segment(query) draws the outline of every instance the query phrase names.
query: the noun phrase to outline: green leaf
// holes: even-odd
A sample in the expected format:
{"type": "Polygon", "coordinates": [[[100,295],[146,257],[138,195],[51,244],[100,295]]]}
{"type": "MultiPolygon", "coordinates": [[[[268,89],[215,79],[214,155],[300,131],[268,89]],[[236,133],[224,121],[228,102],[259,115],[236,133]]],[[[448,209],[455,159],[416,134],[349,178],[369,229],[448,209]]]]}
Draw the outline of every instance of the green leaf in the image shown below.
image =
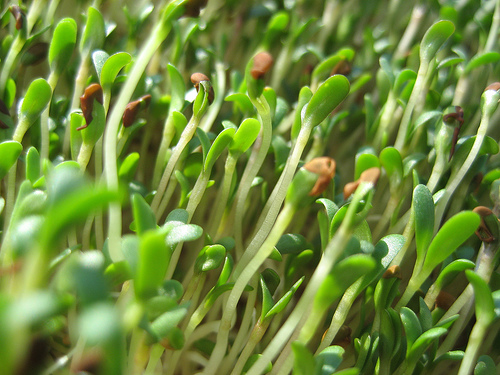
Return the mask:
{"type": "Polygon", "coordinates": [[[402,307],[400,313],[401,319],[406,335],[407,342],[407,346],[408,350],[410,350],[415,341],[422,335],[422,328],[419,320],[417,316],[413,311],[406,307],[402,307]]]}
{"type": "Polygon", "coordinates": [[[85,120],[82,114],[77,112],[72,112],[70,115],[70,133],[71,153],[71,157],[76,160],[80,149],[82,144],[82,133],[76,129],[81,127],[85,124],[85,120]]]}
{"type": "Polygon", "coordinates": [[[345,48],[332,55],[326,58],[320,63],[315,67],[311,75],[312,79],[320,79],[332,71],[332,70],[340,61],[344,60],[351,61],[354,57],[355,53],[353,49],[349,48],[345,48]]]}
{"type": "Polygon", "coordinates": [[[431,312],[424,301],[424,299],[420,297],[419,300],[419,320],[421,324],[422,329],[424,332],[432,328],[433,324],[433,322],[431,312]]]}
{"type": "Polygon", "coordinates": [[[281,254],[298,254],[307,249],[311,249],[311,246],[305,237],[299,234],[283,234],[280,238],[275,246],[281,254]]]}
{"type": "Polygon", "coordinates": [[[80,41],[80,51],[83,56],[87,55],[91,53],[91,51],[98,49],[102,49],[106,36],[104,19],[100,12],[94,7],[89,7],[87,13],[87,19],[83,34],[80,41]]]}
{"type": "Polygon", "coordinates": [[[222,131],[217,137],[212,144],[207,154],[204,165],[204,171],[210,171],[217,160],[224,150],[230,143],[232,141],[235,134],[235,129],[229,128],[222,131]]]}
{"type": "MultiPolygon", "coordinates": [[[[131,59],[131,55],[125,52],[118,52],[108,57],[105,62],[104,62],[100,71],[97,71],[99,77],[100,83],[104,91],[110,90],[120,70],[130,63],[131,59]]],[[[99,55],[93,58],[96,59],[99,55]]],[[[97,53],[96,51],[93,56],[97,53]]]]}
{"type": "Polygon", "coordinates": [[[222,270],[219,276],[216,286],[219,286],[224,284],[228,281],[233,269],[234,265],[234,261],[232,257],[229,253],[227,253],[222,270]]]}
{"type": "Polygon", "coordinates": [[[420,184],[415,187],[413,194],[413,200],[412,209],[415,220],[415,235],[418,261],[423,261],[425,255],[433,236],[435,211],[433,198],[431,193],[425,185],[420,184]]]}
{"type": "Polygon", "coordinates": [[[421,335],[418,338],[413,344],[407,353],[407,361],[411,363],[418,361],[423,354],[431,343],[438,339],[442,336],[447,333],[447,329],[440,327],[435,327],[425,332],[421,335]]]}
{"type": "Polygon", "coordinates": [[[118,175],[120,179],[128,182],[132,181],[137,169],[140,156],[138,152],[132,152],[124,159],[119,168],[118,175]]]}
{"type": "Polygon", "coordinates": [[[357,254],[344,259],[335,265],[330,273],[325,278],[317,292],[314,302],[319,308],[323,310],[327,308],[353,283],[360,277],[374,269],[376,265],[374,260],[369,255],[357,254]]]}
{"type": "MultiPolygon", "coordinates": [[[[26,178],[33,184],[41,177],[40,160],[40,156],[37,149],[33,146],[28,149],[26,156],[26,178]]],[[[0,144],[0,154],[5,155],[1,150],[2,144],[0,144]]],[[[2,163],[3,159],[0,161],[0,165],[2,163]]]]}
{"type": "Polygon", "coordinates": [[[90,124],[86,127],[80,130],[82,140],[84,144],[94,146],[101,137],[104,132],[106,121],[105,109],[101,103],[94,99],[92,111],[92,116],[93,118],[90,124]]]}
{"type": "Polygon", "coordinates": [[[315,373],[315,360],[312,353],[309,350],[304,344],[298,341],[294,341],[291,345],[294,356],[294,363],[292,375],[310,375],[315,373]]]}
{"type": "Polygon", "coordinates": [[[457,259],[449,264],[443,269],[439,275],[436,280],[435,285],[439,290],[449,285],[458,274],[468,269],[472,269],[475,267],[475,263],[469,260],[465,259],[457,259]]]}
{"type": "Polygon", "coordinates": [[[473,57],[466,66],[464,70],[463,74],[467,74],[474,69],[480,66],[492,63],[494,63],[500,60],[500,53],[496,52],[485,52],[480,54],[473,57]]]}
{"type": "Polygon", "coordinates": [[[420,44],[420,59],[423,63],[427,64],[434,58],[438,51],[455,31],[455,27],[452,22],[443,20],[437,22],[430,27],[426,32],[420,44]]]}
{"type": "Polygon", "coordinates": [[[74,47],[76,43],[77,33],[77,23],[71,18],[65,18],[60,21],[55,28],[51,42],[48,57],[51,70],[56,72],[59,74],[66,68],[72,55],[74,47]]]}
{"type": "Polygon", "coordinates": [[[179,221],[185,224],[187,224],[189,219],[189,215],[187,211],[184,209],[173,209],[168,215],[165,222],[174,221],[179,221]]]}
{"type": "Polygon", "coordinates": [[[20,121],[26,122],[30,127],[41,114],[48,104],[52,95],[52,91],[50,85],[42,77],[37,79],[33,80],[28,88],[25,96],[20,107],[19,114],[20,121]]]}
{"type": "Polygon", "coordinates": [[[267,312],[264,317],[264,318],[268,319],[279,313],[285,309],[288,304],[291,300],[293,296],[300,286],[305,278],[305,276],[304,276],[298,280],[291,288],[291,289],[280,298],[267,312]]]}
{"type": "Polygon", "coordinates": [[[422,271],[429,275],[435,267],[446,259],[450,255],[464,242],[472,235],[479,226],[480,222],[480,218],[479,215],[471,211],[464,211],[455,215],[446,222],[445,222],[432,241],[428,248],[422,271]]]}
{"type": "Polygon", "coordinates": [[[236,104],[238,106],[242,113],[250,113],[254,111],[254,107],[250,99],[246,94],[242,93],[234,93],[225,97],[224,101],[232,102],[236,104]]]}
{"type": "Polygon", "coordinates": [[[496,365],[492,358],[487,355],[483,355],[478,358],[477,363],[474,369],[474,375],[497,375],[497,370],[496,365]]]}
{"type": "Polygon", "coordinates": [[[303,124],[306,124],[312,128],[320,123],[344,100],[349,92],[350,85],[346,77],[341,75],[334,75],[321,84],[317,90],[313,95],[306,108],[302,120],[303,124]]]}
{"type": "Polygon", "coordinates": [[[471,270],[466,270],[465,273],[474,290],[475,304],[476,313],[477,321],[486,326],[488,326],[495,318],[495,307],[491,291],[486,281],[481,278],[478,274],[471,270]]]}
{"type": "Polygon", "coordinates": [[[376,155],[369,153],[361,153],[363,154],[358,154],[356,158],[355,175],[355,180],[359,179],[360,176],[362,172],[370,168],[375,167],[380,167],[380,163],[379,160],[376,155]]]}
{"type": "Polygon", "coordinates": [[[164,227],[169,229],[165,241],[168,246],[173,249],[178,243],[196,240],[203,234],[203,230],[200,226],[192,224],[185,224],[180,222],[176,222],[168,221],[164,227]]]}
{"type": "Polygon", "coordinates": [[[295,109],[294,120],[291,131],[291,138],[296,139],[300,131],[302,124],[302,112],[303,108],[307,105],[312,98],[313,94],[310,88],[305,86],[300,89],[297,105],[295,109]]]}
{"type": "Polygon", "coordinates": [[[268,313],[274,305],[274,301],[272,297],[272,294],[269,289],[263,276],[261,275],[259,279],[260,284],[262,292],[262,308],[260,318],[261,321],[263,321],[268,313]]]}
{"type": "Polygon", "coordinates": [[[137,270],[134,281],[134,286],[136,297],[141,300],[145,300],[156,295],[165,277],[169,265],[172,252],[166,243],[164,230],[154,230],[145,232],[140,240],[139,255],[137,270]]]}
{"type": "Polygon", "coordinates": [[[132,205],[133,213],[134,217],[135,229],[138,235],[143,235],[146,231],[156,229],[156,221],[154,213],[149,205],[145,200],[140,194],[134,194],[132,197],[132,205]]]}
{"type": "Polygon", "coordinates": [[[400,185],[403,178],[403,164],[401,156],[398,150],[393,147],[387,147],[381,151],[379,157],[380,163],[386,171],[390,181],[391,187],[395,186],[396,188],[400,185]]]}
{"type": "Polygon", "coordinates": [[[184,79],[178,70],[172,64],[168,64],[167,69],[170,81],[171,87],[171,97],[169,109],[169,114],[171,114],[175,111],[180,111],[183,109],[185,100],[185,84],[184,79]]]}
{"type": "MultiPolygon", "coordinates": [[[[96,72],[99,80],[100,83],[101,81],[101,76],[103,67],[106,61],[109,57],[109,54],[104,51],[100,50],[97,50],[92,53],[92,59],[94,66],[96,72]]],[[[102,82],[101,85],[102,87],[102,82]]]]}
{"type": "Polygon", "coordinates": [[[207,272],[213,270],[217,268],[221,265],[224,260],[226,256],[226,250],[224,246],[217,244],[205,246],[201,251],[195,261],[194,268],[196,273],[207,272]]]}
{"type": "Polygon", "coordinates": [[[16,162],[23,149],[22,145],[18,142],[14,141],[7,141],[0,143],[0,180],[8,173],[10,169],[16,162]]]}
{"type": "Polygon", "coordinates": [[[335,370],[339,367],[343,359],[345,351],[342,347],[338,346],[329,346],[322,351],[316,355],[316,362],[315,375],[328,375],[333,374],[335,370]]]}
{"type": "Polygon", "coordinates": [[[240,125],[233,137],[229,145],[229,152],[238,155],[243,153],[247,151],[257,138],[259,134],[261,127],[261,123],[257,120],[252,118],[248,118],[243,121],[240,125]]]}
{"type": "Polygon", "coordinates": [[[188,311],[187,306],[178,306],[171,310],[166,312],[160,316],[151,323],[151,331],[154,335],[157,342],[158,341],[168,336],[172,331],[182,320],[186,315],[188,311]]]}

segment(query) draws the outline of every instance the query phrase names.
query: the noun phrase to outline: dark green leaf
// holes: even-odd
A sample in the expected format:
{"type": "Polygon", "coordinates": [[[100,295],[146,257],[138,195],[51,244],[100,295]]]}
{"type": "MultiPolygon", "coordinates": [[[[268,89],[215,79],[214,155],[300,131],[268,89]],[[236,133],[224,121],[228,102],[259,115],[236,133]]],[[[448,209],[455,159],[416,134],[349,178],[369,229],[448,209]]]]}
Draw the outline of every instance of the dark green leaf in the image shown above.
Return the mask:
{"type": "Polygon", "coordinates": [[[415,235],[417,251],[417,256],[419,261],[423,261],[425,255],[433,236],[434,224],[434,203],[431,192],[429,190],[425,185],[419,184],[414,188],[413,197],[412,209],[415,219],[415,235]]]}
{"type": "Polygon", "coordinates": [[[298,289],[302,283],[305,277],[304,276],[298,280],[287,293],[284,294],[283,297],[278,300],[271,309],[269,309],[265,315],[265,318],[268,319],[284,310],[288,304],[291,300],[293,296],[298,289]]]}
{"type": "Polygon", "coordinates": [[[400,313],[401,319],[406,335],[407,342],[407,346],[408,350],[410,350],[415,341],[422,335],[422,328],[419,320],[417,316],[413,311],[406,307],[402,307],[400,313]]]}
{"type": "Polygon", "coordinates": [[[478,358],[477,363],[474,369],[474,375],[497,375],[497,368],[495,363],[491,357],[487,355],[483,355],[478,358]]]}
{"type": "MultiPolygon", "coordinates": [[[[40,156],[37,149],[33,146],[28,149],[26,156],[26,177],[32,184],[39,179],[41,175],[40,162],[40,156]]],[[[0,144],[0,154],[5,155],[1,150],[2,144],[0,144]]],[[[0,165],[2,163],[3,159],[0,161],[0,165]]]]}
{"type": "Polygon", "coordinates": [[[172,331],[182,320],[186,315],[188,310],[186,306],[179,306],[164,313],[151,323],[151,330],[155,337],[158,341],[163,338],[167,337],[172,331]]]}

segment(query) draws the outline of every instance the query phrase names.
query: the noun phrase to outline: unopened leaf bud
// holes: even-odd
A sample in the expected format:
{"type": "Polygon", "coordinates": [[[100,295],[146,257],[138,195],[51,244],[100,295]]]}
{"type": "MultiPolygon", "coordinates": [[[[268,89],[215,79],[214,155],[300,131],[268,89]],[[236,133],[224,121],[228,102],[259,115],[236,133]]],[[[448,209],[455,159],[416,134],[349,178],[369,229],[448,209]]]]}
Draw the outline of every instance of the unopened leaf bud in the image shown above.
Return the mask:
{"type": "Polygon", "coordinates": [[[210,79],[205,74],[197,72],[198,73],[193,73],[191,76],[191,80],[198,93],[199,91],[199,86],[201,82],[208,82],[209,84],[208,98],[209,104],[213,104],[212,103],[214,99],[214,94],[213,87],[212,87],[210,79]]]}
{"type": "Polygon", "coordinates": [[[498,220],[493,213],[491,209],[483,206],[478,206],[472,210],[481,216],[481,224],[475,232],[479,239],[484,242],[489,243],[493,242],[498,239],[499,231],[499,227],[498,220]]]}
{"type": "Polygon", "coordinates": [[[26,17],[24,12],[21,8],[20,6],[14,5],[10,6],[9,10],[12,14],[14,16],[15,20],[16,21],[15,26],[17,30],[21,30],[23,27],[25,20],[26,17]]]}

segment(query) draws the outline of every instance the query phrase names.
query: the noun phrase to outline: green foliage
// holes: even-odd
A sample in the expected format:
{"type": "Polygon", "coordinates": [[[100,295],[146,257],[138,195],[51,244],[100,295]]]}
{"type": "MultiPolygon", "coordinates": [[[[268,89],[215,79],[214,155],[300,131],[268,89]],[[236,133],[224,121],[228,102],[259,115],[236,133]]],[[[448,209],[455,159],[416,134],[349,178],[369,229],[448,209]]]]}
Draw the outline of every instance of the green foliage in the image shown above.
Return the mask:
{"type": "Polygon", "coordinates": [[[151,2],[91,2],[84,0],[71,5],[36,1],[7,7],[0,17],[0,357],[2,375],[83,372],[112,375],[197,373],[231,375],[272,373],[314,375],[495,374],[498,368],[500,296],[498,271],[500,192],[498,112],[500,61],[498,38],[500,7],[497,1],[430,2],[362,1],[208,2],[177,0],[158,4],[151,2]],[[102,87],[102,98],[86,104],[82,93],[91,83],[102,87]]]}

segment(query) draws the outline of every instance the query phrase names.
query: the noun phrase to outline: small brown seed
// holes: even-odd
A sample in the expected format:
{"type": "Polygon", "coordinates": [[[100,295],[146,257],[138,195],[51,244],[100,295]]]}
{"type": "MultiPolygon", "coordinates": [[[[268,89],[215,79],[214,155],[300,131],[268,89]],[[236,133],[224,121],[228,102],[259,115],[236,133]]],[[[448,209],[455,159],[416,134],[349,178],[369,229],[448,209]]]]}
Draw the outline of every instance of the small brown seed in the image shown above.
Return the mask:
{"type": "Polygon", "coordinates": [[[496,91],[499,91],[500,89],[500,82],[495,82],[491,84],[486,87],[484,91],[492,90],[496,91]]]}
{"type": "Polygon", "coordinates": [[[491,231],[488,227],[484,219],[484,218],[493,214],[492,210],[484,206],[478,206],[472,210],[481,216],[481,222],[479,228],[475,232],[481,241],[488,243],[495,241],[495,238],[491,231]]]}
{"type": "Polygon", "coordinates": [[[86,124],[76,129],[81,130],[85,128],[92,122],[93,118],[92,114],[93,108],[94,100],[96,100],[101,104],[103,104],[103,93],[102,88],[99,84],[95,83],[89,86],[85,89],[84,94],[80,97],[81,107],[86,124]]]}
{"type": "Polygon", "coordinates": [[[448,293],[443,291],[441,291],[436,298],[435,305],[436,308],[440,308],[446,311],[452,306],[456,299],[455,297],[448,293]]]}
{"type": "Polygon", "coordinates": [[[360,182],[369,182],[371,183],[375,186],[377,183],[380,176],[380,168],[376,167],[372,167],[362,172],[359,179],[360,182]]]}
{"type": "Polygon", "coordinates": [[[318,175],[318,178],[313,188],[308,195],[315,196],[319,195],[326,190],[332,178],[334,177],[336,165],[335,160],[329,157],[319,157],[314,159],[313,159],[304,165],[305,169],[318,175]]]}
{"type": "Polygon", "coordinates": [[[345,200],[351,196],[356,190],[359,185],[359,180],[356,181],[347,183],[344,187],[343,194],[344,192],[344,200],[345,200]]]}
{"type": "Polygon", "coordinates": [[[401,279],[401,271],[399,266],[397,265],[393,265],[386,270],[383,275],[382,278],[387,279],[392,278],[396,278],[401,279]]]}
{"type": "Polygon", "coordinates": [[[273,63],[273,59],[272,55],[267,52],[259,52],[254,58],[253,62],[253,66],[250,73],[254,79],[259,79],[263,77],[270,69],[273,63]]]}
{"type": "Polygon", "coordinates": [[[19,30],[23,27],[24,23],[25,15],[24,11],[19,6],[15,5],[9,7],[10,11],[14,17],[16,22],[15,25],[16,29],[19,30]]]}
{"type": "Polygon", "coordinates": [[[198,73],[193,73],[191,76],[191,80],[198,93],[199,91],[199,84],[203,81],[205,81],[210,82],[210,86],[209,90],[208,95],[209,104],[212,104],[214,99],[214,92],[210,80],[205,74],[197,72],[198,73]]]}
{"type": "Polygon", "coordinates": [[[151,99],[151,95],[148,94],[136,100],[128,103],[125,109],[122,119],[122,125],[126,128],[131,126],[134,122],[136,118],[139,111],[149,106],[151,99]]]}

